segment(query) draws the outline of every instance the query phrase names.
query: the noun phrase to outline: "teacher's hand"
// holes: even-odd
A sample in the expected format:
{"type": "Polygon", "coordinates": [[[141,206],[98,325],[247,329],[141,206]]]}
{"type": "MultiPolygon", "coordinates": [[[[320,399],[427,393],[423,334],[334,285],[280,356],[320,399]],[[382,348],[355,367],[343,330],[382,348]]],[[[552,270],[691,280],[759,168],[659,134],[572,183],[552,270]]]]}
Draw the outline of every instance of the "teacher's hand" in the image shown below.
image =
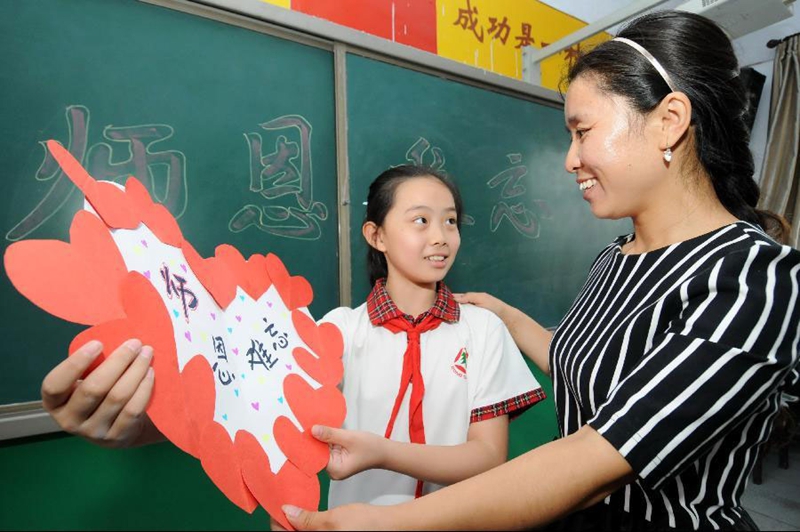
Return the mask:
{"type": "Polygon", "coordinates": [[[132,338],[120,346],[84,379],[80,378],[102,351],[102,344],[96,340],[87,343],[53,369],[44,379],[41,390],[43,406],[63,430],[105,447],[125,447],[142,443],[145,436],[153,440],[153,434],[160,436],[145,412],[153,391],[154,379],[151,364],[153,349],[132,338]]]}
{"type": "Polygon", "coordinates": [[[481,292],[467,292],[465,293],[453,293],[454,299],[461,304],[471,304],[489,310],[505,321],[507,312],[511,307],[507,304],[499,299],[487,293],[481,292]]]}
{"type": "Polygon", "coordinates": [[[293,527],[298,530],[389,530],[393,529],[386,519],[382,519],[381,515],[389,507],[378,507],[365,504],[352,504],[335,508],[325,512],[311,512],[289,505],[284,505],[282,508],[287,518],[293,527]]]}

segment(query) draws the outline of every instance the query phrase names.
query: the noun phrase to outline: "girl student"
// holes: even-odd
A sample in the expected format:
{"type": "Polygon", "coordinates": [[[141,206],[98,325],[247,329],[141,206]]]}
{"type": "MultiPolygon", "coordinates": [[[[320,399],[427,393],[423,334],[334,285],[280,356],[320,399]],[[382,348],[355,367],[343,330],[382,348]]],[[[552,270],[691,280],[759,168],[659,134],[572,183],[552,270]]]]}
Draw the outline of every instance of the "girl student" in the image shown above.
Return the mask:
{"type": "Polygon", "coordinates": [[[573,304],[552,334],[522,312],[485,294],[466,293],[459,299],[493,309],[504,319],[518,345],[552,378],[561,438],[532,450],[496,468],[413,501],[390,507],[352,505],[317,514],[286,506],[284,511],[297,529],[519,529],[545,526],[563,530],[757,530],[740,501],[761,445],[768,438],[779,407],[782,389],[797,381],[800,362],[800,251],[774,241],[766,231],[780,228],[773,215],[755,209],[759,198],[744,119],[747,99],[731,43],[721,28],[702,16],[680,11],[650,13],[633,21],[614,38],[589,51],[571,66],[565,104],[565,121],[571,142],[564,164],[575,180],[575,188],[597,218],[631,218],[634,232],[618,238],[600,252],[573,304]]]}
{"type": "MultiPolygon", "coordinates": [[[[333,480],[329,493],[329,507],[355,502],[391,504],[407,501],[501,464],[507,458],[508,420],[544,398],[544,393],[525,364],[504,323],[491,312],[474,306],[460,306],[442,281],[454,261],[460,245],[461,195],[448,177],[430,169],[408,165],[392,168],[381,174],[370,186],[363,234],[369,244],[368,265],[373,289],[365,303],[355,309],[337,307],[322,318],[339,326],[345,342],[343,390],[348,410],[343,430],[315,426],[314,435],[323,440],[335,438],[344,444],[332,444],[328,471],[333,480]]],[[[126,447],[164,440],[145,413],[156,377],[150,367],[153,350],[134,338],[119,347],[82,381],[80,377],[103,348],[98,342],[89,342],[47,374],[41,387],[44,407],[64,430],[104,446],[126,447]]]]}
{"type": "Polygon", "coordinates": [[[544,393],[526,366],[504,323],[489,311],[473,306],[459,306],[443,281],[459,251],[462,202],[456,186],[444,175],[424,167],[405,165],[385,170],[370,186],[362,233],[369,245],[367,261],[372,289],[366,302],[356,308],[336,308],[322,319],[338,325],[345,341],[343,391],[349,409],[342,429],[315,427],[314,436],[331,443],[329,507],[358,502],[386,505],[408,501],[479,473],[507,461],[508,420],[544,398],[544,393]]]}

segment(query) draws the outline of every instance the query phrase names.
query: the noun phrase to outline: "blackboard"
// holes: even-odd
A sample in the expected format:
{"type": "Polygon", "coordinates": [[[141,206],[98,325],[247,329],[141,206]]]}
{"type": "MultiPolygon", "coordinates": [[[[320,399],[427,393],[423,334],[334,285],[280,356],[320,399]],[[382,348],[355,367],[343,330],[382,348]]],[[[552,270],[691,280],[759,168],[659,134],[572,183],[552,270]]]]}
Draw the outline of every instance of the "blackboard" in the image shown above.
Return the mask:
{"type": "MultiPolygon", "coordinates": [[[[0,73],[0,165],[5,179],[0,202],[2,248],[19,239],[68,239],[69,221],[82,204],[82,197],[45,155],[41,142],[52,137],[71,149],[95,178],[120,180],[135,174],[178,219],[185,236],[204,257],[212,255],[217,244],[231,243],[245,255],[273,252],[282,258],[292,273],[305,276],[316,290],[311,312],[320,315],[339,304],[337,260],[337,230],[333,52],[156,6],[124,0],[34,0],[0,3],[0,47],[6,59],[0,73]]],[[[38,310],[12,287],[5,273],[0,278],[3,313],[0,361],[0,405],[37,400],[45,373],[66,355],[66,345],[82,327],[69,324],[38,310]]]]}
{"type": "Polygon", "coordinates": [[[269,519],[263,508],[257,508],[253,514],[248,514],[227,500],[207,476],[197,460],[168,442],[128,449],[104,449],[79,438],[62,433],[0,442],[0,462],[4,474],[0,493],[0,529],[5,530],[245,530],[269,530],[269,519]]]}

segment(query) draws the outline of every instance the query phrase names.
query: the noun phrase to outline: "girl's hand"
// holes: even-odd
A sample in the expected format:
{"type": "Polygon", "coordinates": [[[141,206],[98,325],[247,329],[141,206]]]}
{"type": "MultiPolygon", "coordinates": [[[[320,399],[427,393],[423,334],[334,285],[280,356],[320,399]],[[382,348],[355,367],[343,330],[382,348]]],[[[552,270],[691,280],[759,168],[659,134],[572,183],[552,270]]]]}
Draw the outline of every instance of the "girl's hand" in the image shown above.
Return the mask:
{"type": "Polygon", "coordinates": [[[153,391],[154,377],[151,365],[153,349],[132,338],[120,346],[82,381],[81,377],[102,351],[102,344],[96,340],[87,343],[53,369],[44,379],[41,390],[43,406],[65,432],[77,435],[104,447],[124,447],[139,444],[143,436],[152,437],[154,433],[160,436],[145,412],[153,391]]]}
{"type": "Polygon", "coordinates": [[[387,507],[380,507],[363,504],[352,504],[341,506],[325,512],[316,512],[306,511],[290,505],[284,505],[283,510],[288,520],[296,530],[390,530],[394,529],[385,517],[387,507]]]}
{"type": "Polygon", "coordinates": [[[468,292],[466,293],[453,293],[454,299],[461,304],[470,304],[490,310],[505,322],[508,311],[511,307],[507,304],[499,299],[487,293],[481,292],[468,292]]]}
{"type": "Polygon", "coordinates": [[[318,440],[329,444],[330,450],[330,456],[327,471],[333,480],[342,480],[362,471],[379,467],[383,464],[388,440],[375,434],[367,432],[333,428],[316,424],[312,429],[312,435],[318,440]]]}

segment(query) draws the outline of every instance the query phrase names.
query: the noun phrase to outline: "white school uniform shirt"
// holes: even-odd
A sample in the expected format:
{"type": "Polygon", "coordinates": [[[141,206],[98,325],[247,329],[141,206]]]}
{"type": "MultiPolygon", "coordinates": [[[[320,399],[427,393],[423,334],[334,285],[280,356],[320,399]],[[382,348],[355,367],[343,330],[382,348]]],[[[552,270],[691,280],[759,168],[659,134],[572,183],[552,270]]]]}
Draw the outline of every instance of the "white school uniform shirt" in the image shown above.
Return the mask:
{"type": "MultiPolygon", "coordinates": [[[[517,415],[545,397],[543,390],[531,373],[503,322],[490,311],[470,305],[459,306],[445,285],[440,283],[437,304],[446,301],[455,309],[456,322],[441,322],[436,329],[423,333],[420,338],[421,368],[425,390],[422,404],[426,443],[432,445],[456,445],[466,443],[469,424],[505,414],[517,415]]],[[[344,378],[341,386],[347,405],[347,413],[343,428],[370,432],[384,436],[399,389],[407,338],[406,332],[394,333],[380,325],[373,325],[368,307],[375,308],[376,297],[382,295],[384,309],[387,300],[396,313],[401,313],[389,298],[380,279],[367,302],[354,309],[343,307],[332,310],[319,321],[333,323],[340,329],[344,342],[344,378]]],[[[397,504],[414,499],[417,480],[409,476],[386,470],[363,471],[343,481],[330,481],[328,508],[359,502],[379,505],[397,504]]],[[[412,386],[408,387],[390,436],[393,441],[409,442],[409,403],[412,386]]],[[[423,485],[423,495],[444,487],[426,481],[423,485]]]]}

